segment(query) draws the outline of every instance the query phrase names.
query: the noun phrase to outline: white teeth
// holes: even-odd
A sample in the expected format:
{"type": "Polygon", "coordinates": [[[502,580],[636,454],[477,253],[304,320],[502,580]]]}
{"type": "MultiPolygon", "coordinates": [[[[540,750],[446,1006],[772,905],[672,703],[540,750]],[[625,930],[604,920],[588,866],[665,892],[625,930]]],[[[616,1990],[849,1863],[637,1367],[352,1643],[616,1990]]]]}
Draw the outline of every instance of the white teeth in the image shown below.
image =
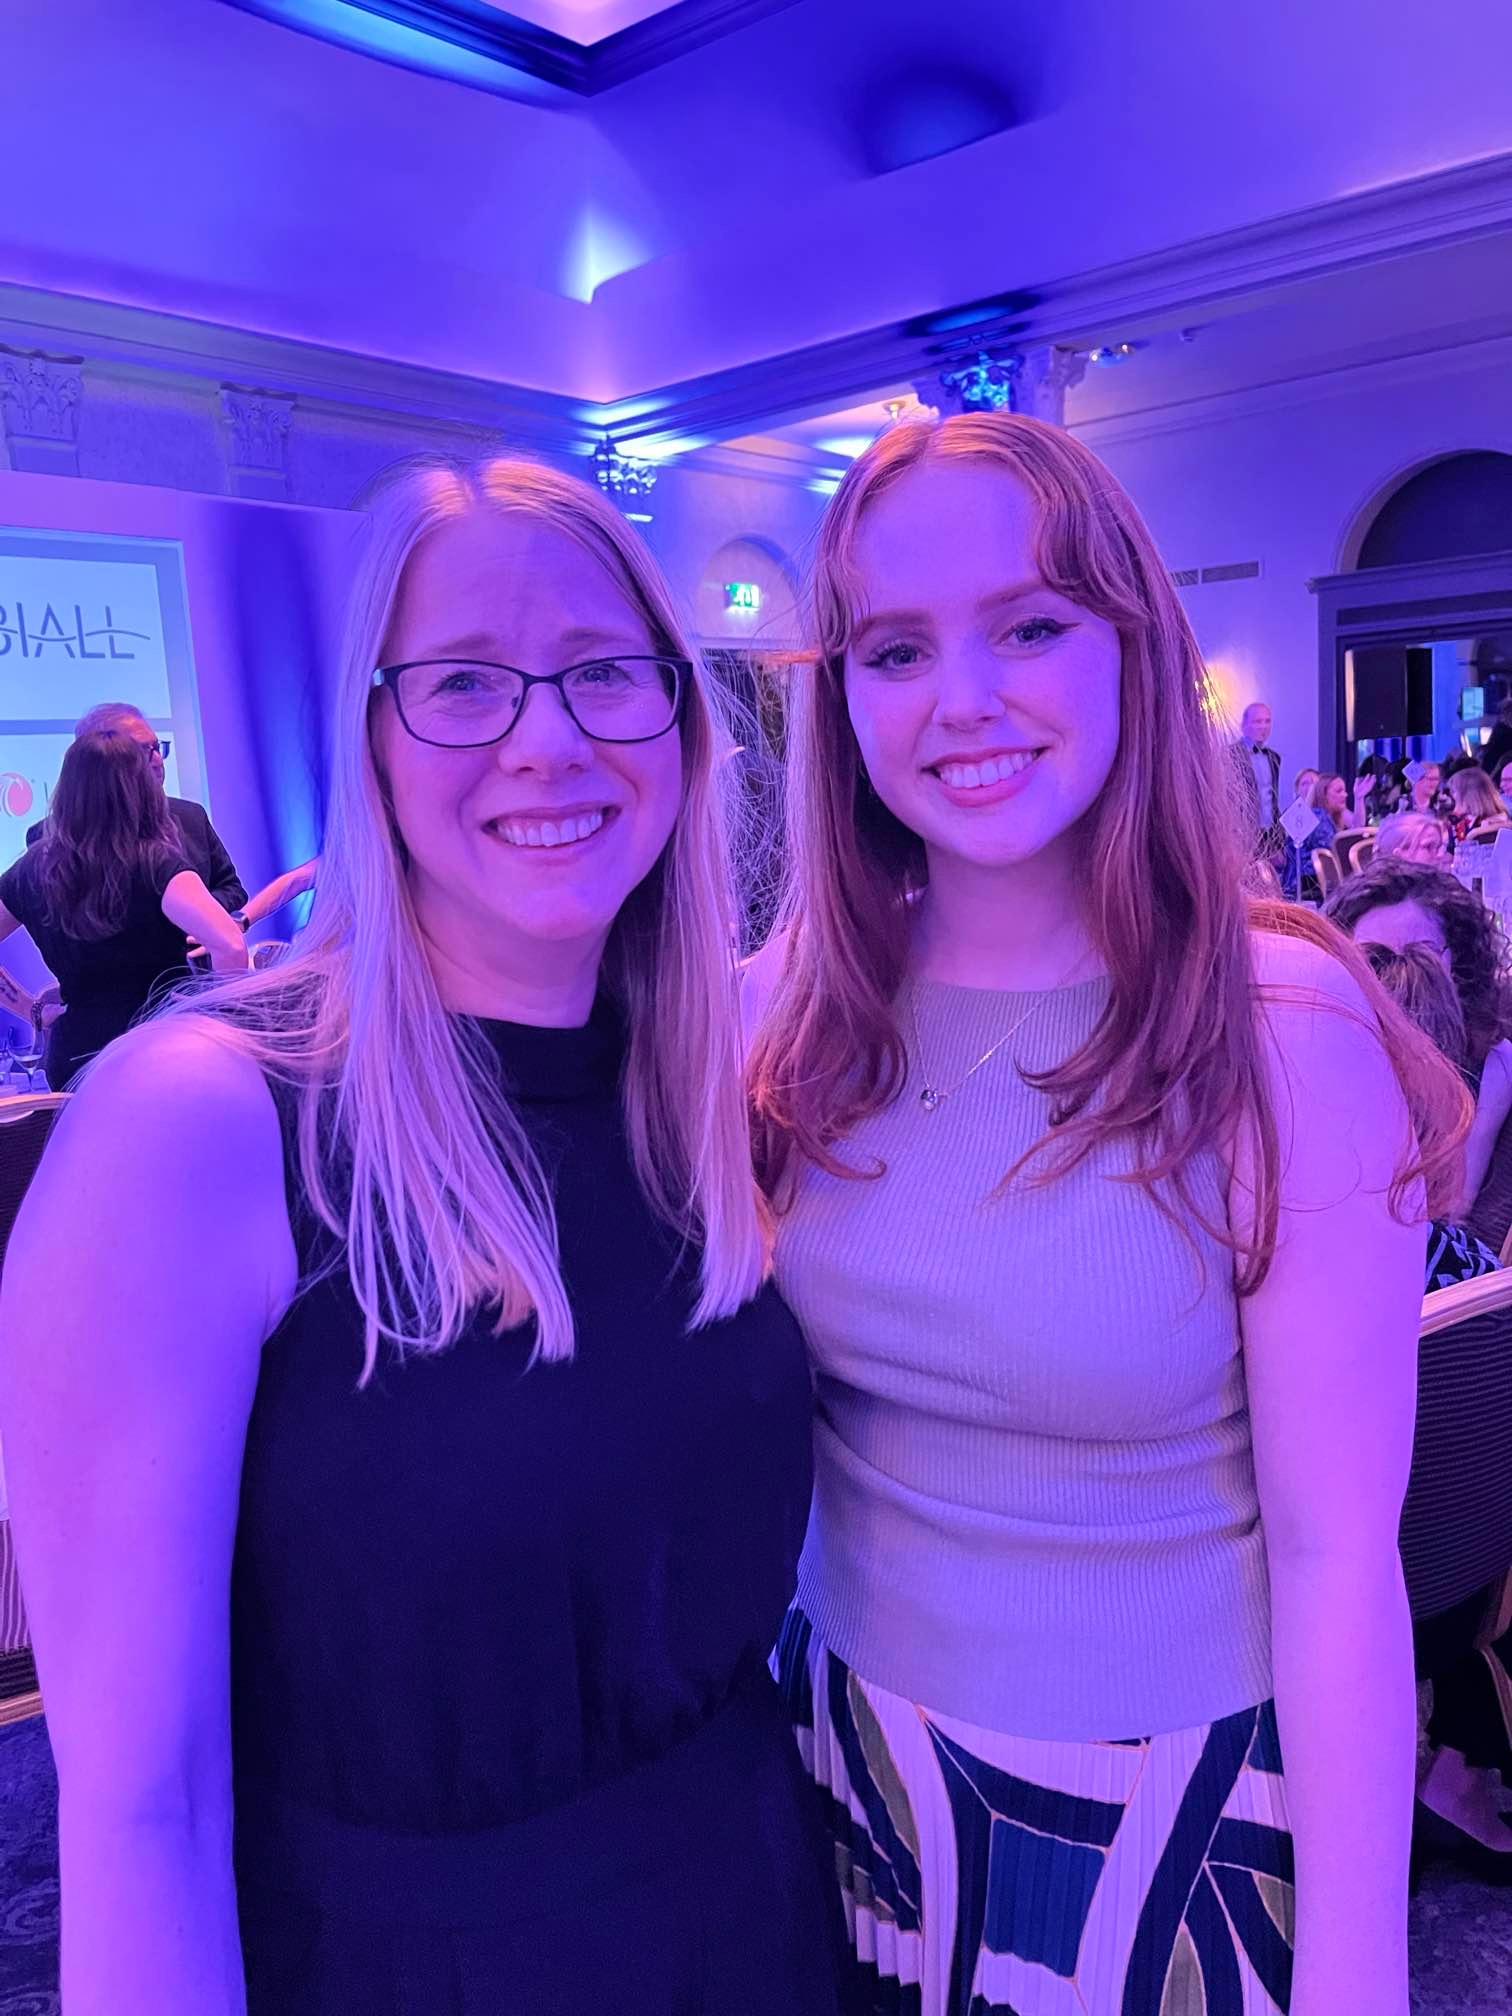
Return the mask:
{"type": "Polygon", "coordinates": [[[1038,752],[1022,751],[987,760],[981,764],[945,763],[938,766],[938,775],[950,788],[965,789],[980,788],[1019,774],[1035,760],[1038,752]]]}
{"type": "Polygon", "coordinates": [[[519,820],[507,820],[496,823],[494,830],[513,846],[535,848],[551,848],[590,837],[604,824],[604,813],[597,811],[558,820],[526,823],[519,820]]]}

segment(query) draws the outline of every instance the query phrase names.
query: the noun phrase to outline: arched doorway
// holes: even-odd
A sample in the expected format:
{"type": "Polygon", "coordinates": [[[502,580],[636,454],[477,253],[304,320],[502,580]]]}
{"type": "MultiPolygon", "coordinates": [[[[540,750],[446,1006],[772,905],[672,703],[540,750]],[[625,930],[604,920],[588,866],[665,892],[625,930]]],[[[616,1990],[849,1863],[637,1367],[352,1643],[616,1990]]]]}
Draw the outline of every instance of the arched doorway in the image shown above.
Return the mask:
{"type": "Polygon", "coordinates": [[[1446,454],[1402,472],[1361,509],[1344,542],[1345,571],[1310,583],[1318,597],[1321,741],[1345,776],[1352,776],[1367,748],[1383,754],[1446,757],[1457,748],[1477,754],[1501,705],[1512,704],[1512,454],[1480,449],[1446,454]]]}

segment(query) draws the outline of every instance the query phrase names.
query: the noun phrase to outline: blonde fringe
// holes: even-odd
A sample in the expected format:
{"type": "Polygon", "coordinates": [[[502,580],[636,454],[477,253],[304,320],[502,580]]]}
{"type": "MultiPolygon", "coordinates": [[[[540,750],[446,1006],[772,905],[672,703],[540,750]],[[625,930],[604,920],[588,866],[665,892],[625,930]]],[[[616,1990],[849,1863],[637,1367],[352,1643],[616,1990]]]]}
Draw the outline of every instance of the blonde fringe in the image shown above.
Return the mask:
{"type": "MultiPolygon", "coordinates": [[[[575,1348],[548,1185],[524,1132],[482,1056],[447,1015],[425,957],[403,870],[402,849],[368,737],[371,681],[406,560],[428,531],[471,508],[537,514],[579,542],[607,567],[650,626],[658,648],[693,657],[656,564],[605,499],[577,480],[524,461],[501,459],[469,466],[423,456],[389,473],[372,499],[373,534],[350,613],[333,766],[328,838],[312,918],[285,963],[201,990],[166,1012],[200,1017],[204,1027],[293,1089],[300,1177],[318,1218],[339,1239],[364,1323],[364,1384],[373,1374],[382,1341],[405,1353],[445,1350],[478,1308],[493,1308],[499,1330],[535,1316],[537,1359],[562,1362],[575,1348]]],[[[749,1126],[738,1065],[732,898],[719,761],[728,742],[720,697],[700,668],[683,719],[684,802],[669,848],[611,932],[603,979],[624,1013],[630,1035],[621,1095],[635,1168],[652,1206],[701,1257],[695,1327],[732,1314],[758,1290],[765,1269],[761,1208],[751,1174],[749,1126]]]]}

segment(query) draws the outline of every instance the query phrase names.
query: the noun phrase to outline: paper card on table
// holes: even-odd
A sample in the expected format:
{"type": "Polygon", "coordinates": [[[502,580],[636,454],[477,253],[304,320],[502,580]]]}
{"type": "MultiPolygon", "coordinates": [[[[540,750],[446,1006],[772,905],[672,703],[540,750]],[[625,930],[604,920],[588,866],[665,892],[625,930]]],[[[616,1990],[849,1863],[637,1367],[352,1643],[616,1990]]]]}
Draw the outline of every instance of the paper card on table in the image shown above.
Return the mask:
{"type": "Polygon", "coordinates": [[[1318,824],[1318,811],[1299,797],[1288,808],[1279,821],[1282,829],[1295,846],[1301,848],[1318,824]]]}

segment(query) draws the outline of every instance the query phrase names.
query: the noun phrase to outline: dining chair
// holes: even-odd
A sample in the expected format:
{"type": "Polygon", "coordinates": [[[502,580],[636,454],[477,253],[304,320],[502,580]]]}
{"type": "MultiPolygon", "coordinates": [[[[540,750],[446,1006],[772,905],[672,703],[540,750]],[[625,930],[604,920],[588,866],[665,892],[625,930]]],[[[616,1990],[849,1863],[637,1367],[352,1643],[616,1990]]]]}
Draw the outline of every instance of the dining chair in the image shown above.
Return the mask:
{"type": "Polygon", "coordinates": [[[1402,1513],[1400,1543],[1410,1606],[1414,1620],[1440,1616],[1504,1577],[1512,1567],[1512,1289],[1512,1270],[1500,1270],[1426,1294],[1420,1313],[1417,1417],[1409,1482],[1402,1513]]]}
{"type": "Polygon", "coordinates": [[[1325,903],[1341,885],[1343,877],[1338,857],[1330,845],[1313,849],[1311,857],[1313,871],[1318,883],[1322,899],[1325,903]]]}
{"type": "Polygon", "coordinates": [[[1365,864],[1358,858],[1362,848],[1368,847],[1373,851],[1376,830],[1372,827],[1339,833],[1333,845],[1344,875],[1348,876],[1365,864]]]}
{"type": "Polygon", "coordinates": [[[49,1134],[70,1093],[48,1092],[0,1097],[0,1269],[26,1191],[40,1163],[49,1134]]]}

